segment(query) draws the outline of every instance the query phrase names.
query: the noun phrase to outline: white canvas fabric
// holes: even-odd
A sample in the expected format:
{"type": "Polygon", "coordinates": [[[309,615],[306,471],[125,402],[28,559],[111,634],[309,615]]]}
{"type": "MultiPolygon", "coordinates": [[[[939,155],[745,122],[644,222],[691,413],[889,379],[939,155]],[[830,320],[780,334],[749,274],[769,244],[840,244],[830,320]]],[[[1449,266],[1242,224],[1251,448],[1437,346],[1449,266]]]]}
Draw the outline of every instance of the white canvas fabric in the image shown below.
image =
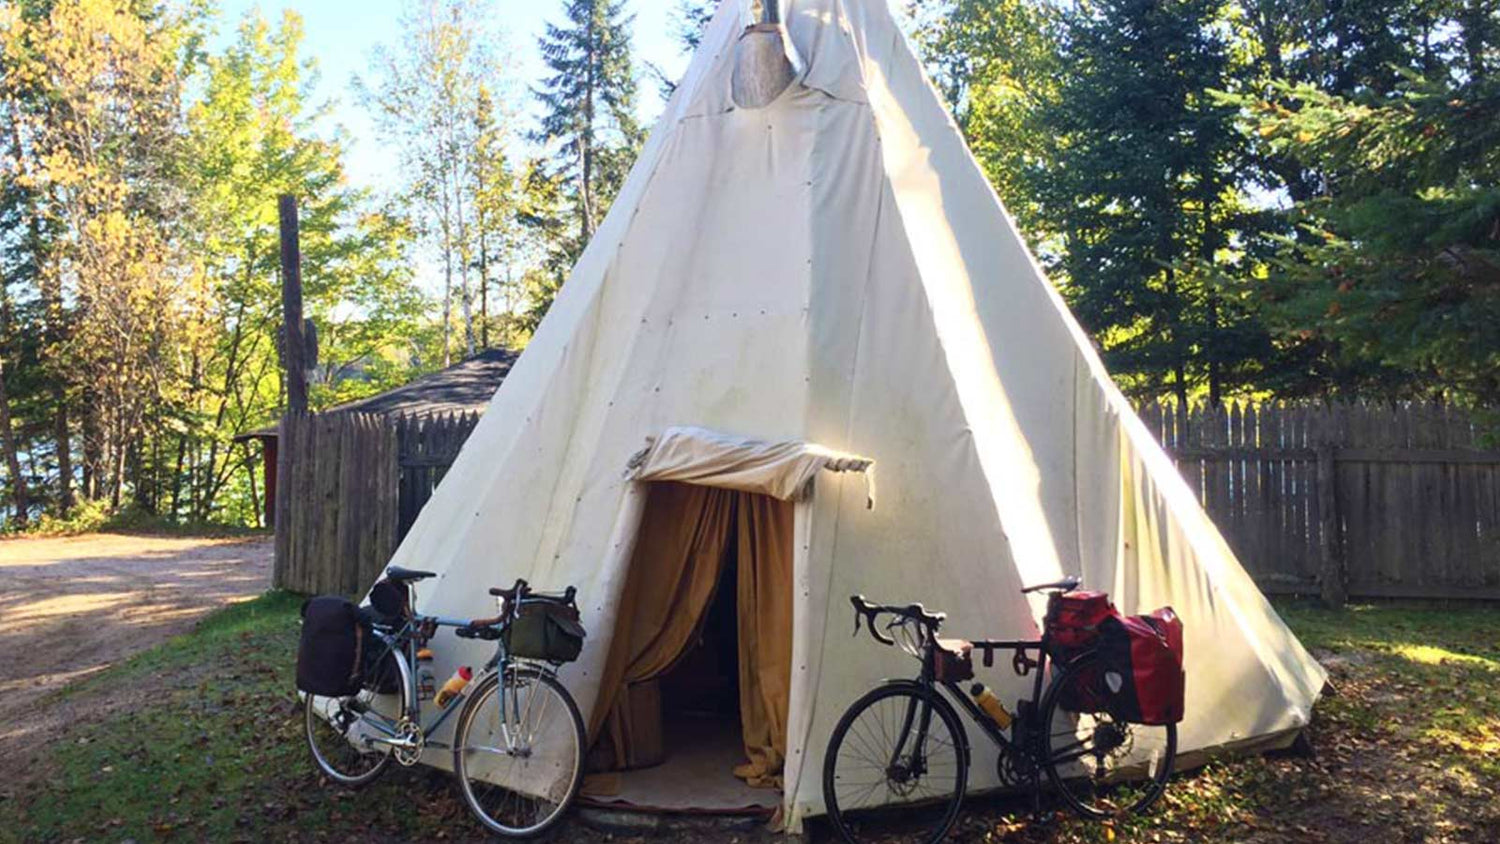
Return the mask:
{"type": "MultiPolygon", "coordinates": [[[[1183,751],[1207,751],[1285,734],[1305,724],[1325,676],[1255,587],[1171,464],[1115,388],[1086,337],[1039,269],[966,147],[882,0],[785,0],[783,16],[803,68],[800,80],[764,109],[737,110],[729,97],[736,38],[750,15],[738,0],[726,0],[618,197],[539,329],[392,561],[441,573],[419,586],[422,609],[447,615],[488,615],[494,608],[485,588],[525,577],[540,589],[577,585],[589,637],[583,658],[560,673],[589,718],[644,497],[644,483],[624,470],[645,439],[684,425],[767,443],[805,443],[877,461],[882,499],[870,510],[861,478],[820,471],[796,506],[795,621],[784,806],[790,826],[823,810],[820,775],[824,746],[841,711],[884,676],[911,676],[917,667],[899,652],[850,635],[849,594],[886,602],[919,601],[948,613],[945,636],[1015,638],[1039,635],[1040,599],[1023,599],[1020,587],[1076,573],[1130,614],[1172,604],[1186,626],[1187,706],[1179,743],[1183,751]]],[[[488,656],[482,645],[443,637],[436,643],[438,675],[488,656]]],[[[972,787],[994,785],[993,748],[976,733],[972,787]]],[[[1029,691],[1026,682],[998,669],[983,677],[1009,703],[1029,691]]]]}
{"type": "Polygon", "coordinates": [[[813,479],[820,470],[864,472],[868,491],[867,506],[873,508],[873,460],[798,441],[767,442],[729,435],[691,426],[670,428],[659,437],[655,437],[629,461],[626,478],[637,482],[670,481],[710,486],[766,495],[782,500],[794,500],[810,494],[813,479]]]}

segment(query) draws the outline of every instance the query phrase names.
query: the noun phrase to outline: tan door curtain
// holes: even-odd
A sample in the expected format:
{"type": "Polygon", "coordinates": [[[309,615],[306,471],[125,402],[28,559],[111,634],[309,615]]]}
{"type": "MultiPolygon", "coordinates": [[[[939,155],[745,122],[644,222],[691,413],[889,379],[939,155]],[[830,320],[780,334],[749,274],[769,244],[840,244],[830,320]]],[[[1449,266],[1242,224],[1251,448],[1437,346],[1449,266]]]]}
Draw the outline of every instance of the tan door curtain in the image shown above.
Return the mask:
{"type": "Polygon", "coordinates": [[[748,762],[734,771],[751,784],[778,787],[785,753],[791,661],[793,504],[753,493],[671,482],[651,483],[621,603],[621,611],[603,674],[600,695],[590,721],[590,736],[608,735],[616,767],[624,768],[633,757],[628,686],[662,675],[684,654],[700,629],[727,554],[736,553],[738,570],[739,666],[743,741],[748,762]]]}

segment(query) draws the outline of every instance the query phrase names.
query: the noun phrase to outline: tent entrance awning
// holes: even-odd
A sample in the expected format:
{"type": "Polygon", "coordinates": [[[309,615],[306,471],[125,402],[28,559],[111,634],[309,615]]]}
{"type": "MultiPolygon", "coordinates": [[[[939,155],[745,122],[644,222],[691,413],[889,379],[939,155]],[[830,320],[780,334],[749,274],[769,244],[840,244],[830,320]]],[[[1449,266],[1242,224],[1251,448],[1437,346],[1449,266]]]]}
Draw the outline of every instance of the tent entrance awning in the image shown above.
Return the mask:
{"type": "Polygon", "coordinates": [[[818,471],[857,472],[865,477],[868,507],[874,507],[874,460],[798,440],[771,441],[757,440],[690,426],[669,427],[659,436],[648,438],[647,445],[629,459],[625,475],[627,479],[638,481],[674,481],[768,495],[781,500],[797,500],[806,496],[818,471]]]}

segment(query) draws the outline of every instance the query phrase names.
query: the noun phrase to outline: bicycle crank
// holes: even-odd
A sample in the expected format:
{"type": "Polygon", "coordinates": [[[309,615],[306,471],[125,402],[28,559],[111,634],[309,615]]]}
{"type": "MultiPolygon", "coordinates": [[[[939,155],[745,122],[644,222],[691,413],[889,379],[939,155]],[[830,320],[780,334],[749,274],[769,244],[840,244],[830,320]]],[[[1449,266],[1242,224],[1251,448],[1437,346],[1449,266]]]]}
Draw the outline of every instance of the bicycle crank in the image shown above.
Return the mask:
{"type": "Polygon", "coordinates": [[[390,748],[392,755],[398,763],[405,767],[411,767],[419,761],[421,753],[425,746],[425,739],[419,726],[409,718],[403,718],[395,725],[393,737],[372,736],[367,740],[372,744],[384,745],[390,748]]]}

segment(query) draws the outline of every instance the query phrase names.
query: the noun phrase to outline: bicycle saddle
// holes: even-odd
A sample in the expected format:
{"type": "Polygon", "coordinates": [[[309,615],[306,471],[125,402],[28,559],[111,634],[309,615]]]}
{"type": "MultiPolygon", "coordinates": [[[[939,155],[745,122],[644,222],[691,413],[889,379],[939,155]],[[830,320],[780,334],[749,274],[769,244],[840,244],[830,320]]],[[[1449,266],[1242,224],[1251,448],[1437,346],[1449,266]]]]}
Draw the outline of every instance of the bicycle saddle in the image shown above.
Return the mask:
{"type": "Polygon", "coordinates": [[[413,570],[394,565],[390,565],[386,570],[385,574],[388,580],[399,582],[409,582],[437,576],[434,572],[413,570]]]}
{"type": "Polygon", "coordinates": [[[1070,575],[1058,581],[1025,587],[1021,591],[1024,593],[1028,593],[1045,590],[1057,590],[1063,592],[1073,591],[1082,582],[1079,577],[1070,575]]]}

